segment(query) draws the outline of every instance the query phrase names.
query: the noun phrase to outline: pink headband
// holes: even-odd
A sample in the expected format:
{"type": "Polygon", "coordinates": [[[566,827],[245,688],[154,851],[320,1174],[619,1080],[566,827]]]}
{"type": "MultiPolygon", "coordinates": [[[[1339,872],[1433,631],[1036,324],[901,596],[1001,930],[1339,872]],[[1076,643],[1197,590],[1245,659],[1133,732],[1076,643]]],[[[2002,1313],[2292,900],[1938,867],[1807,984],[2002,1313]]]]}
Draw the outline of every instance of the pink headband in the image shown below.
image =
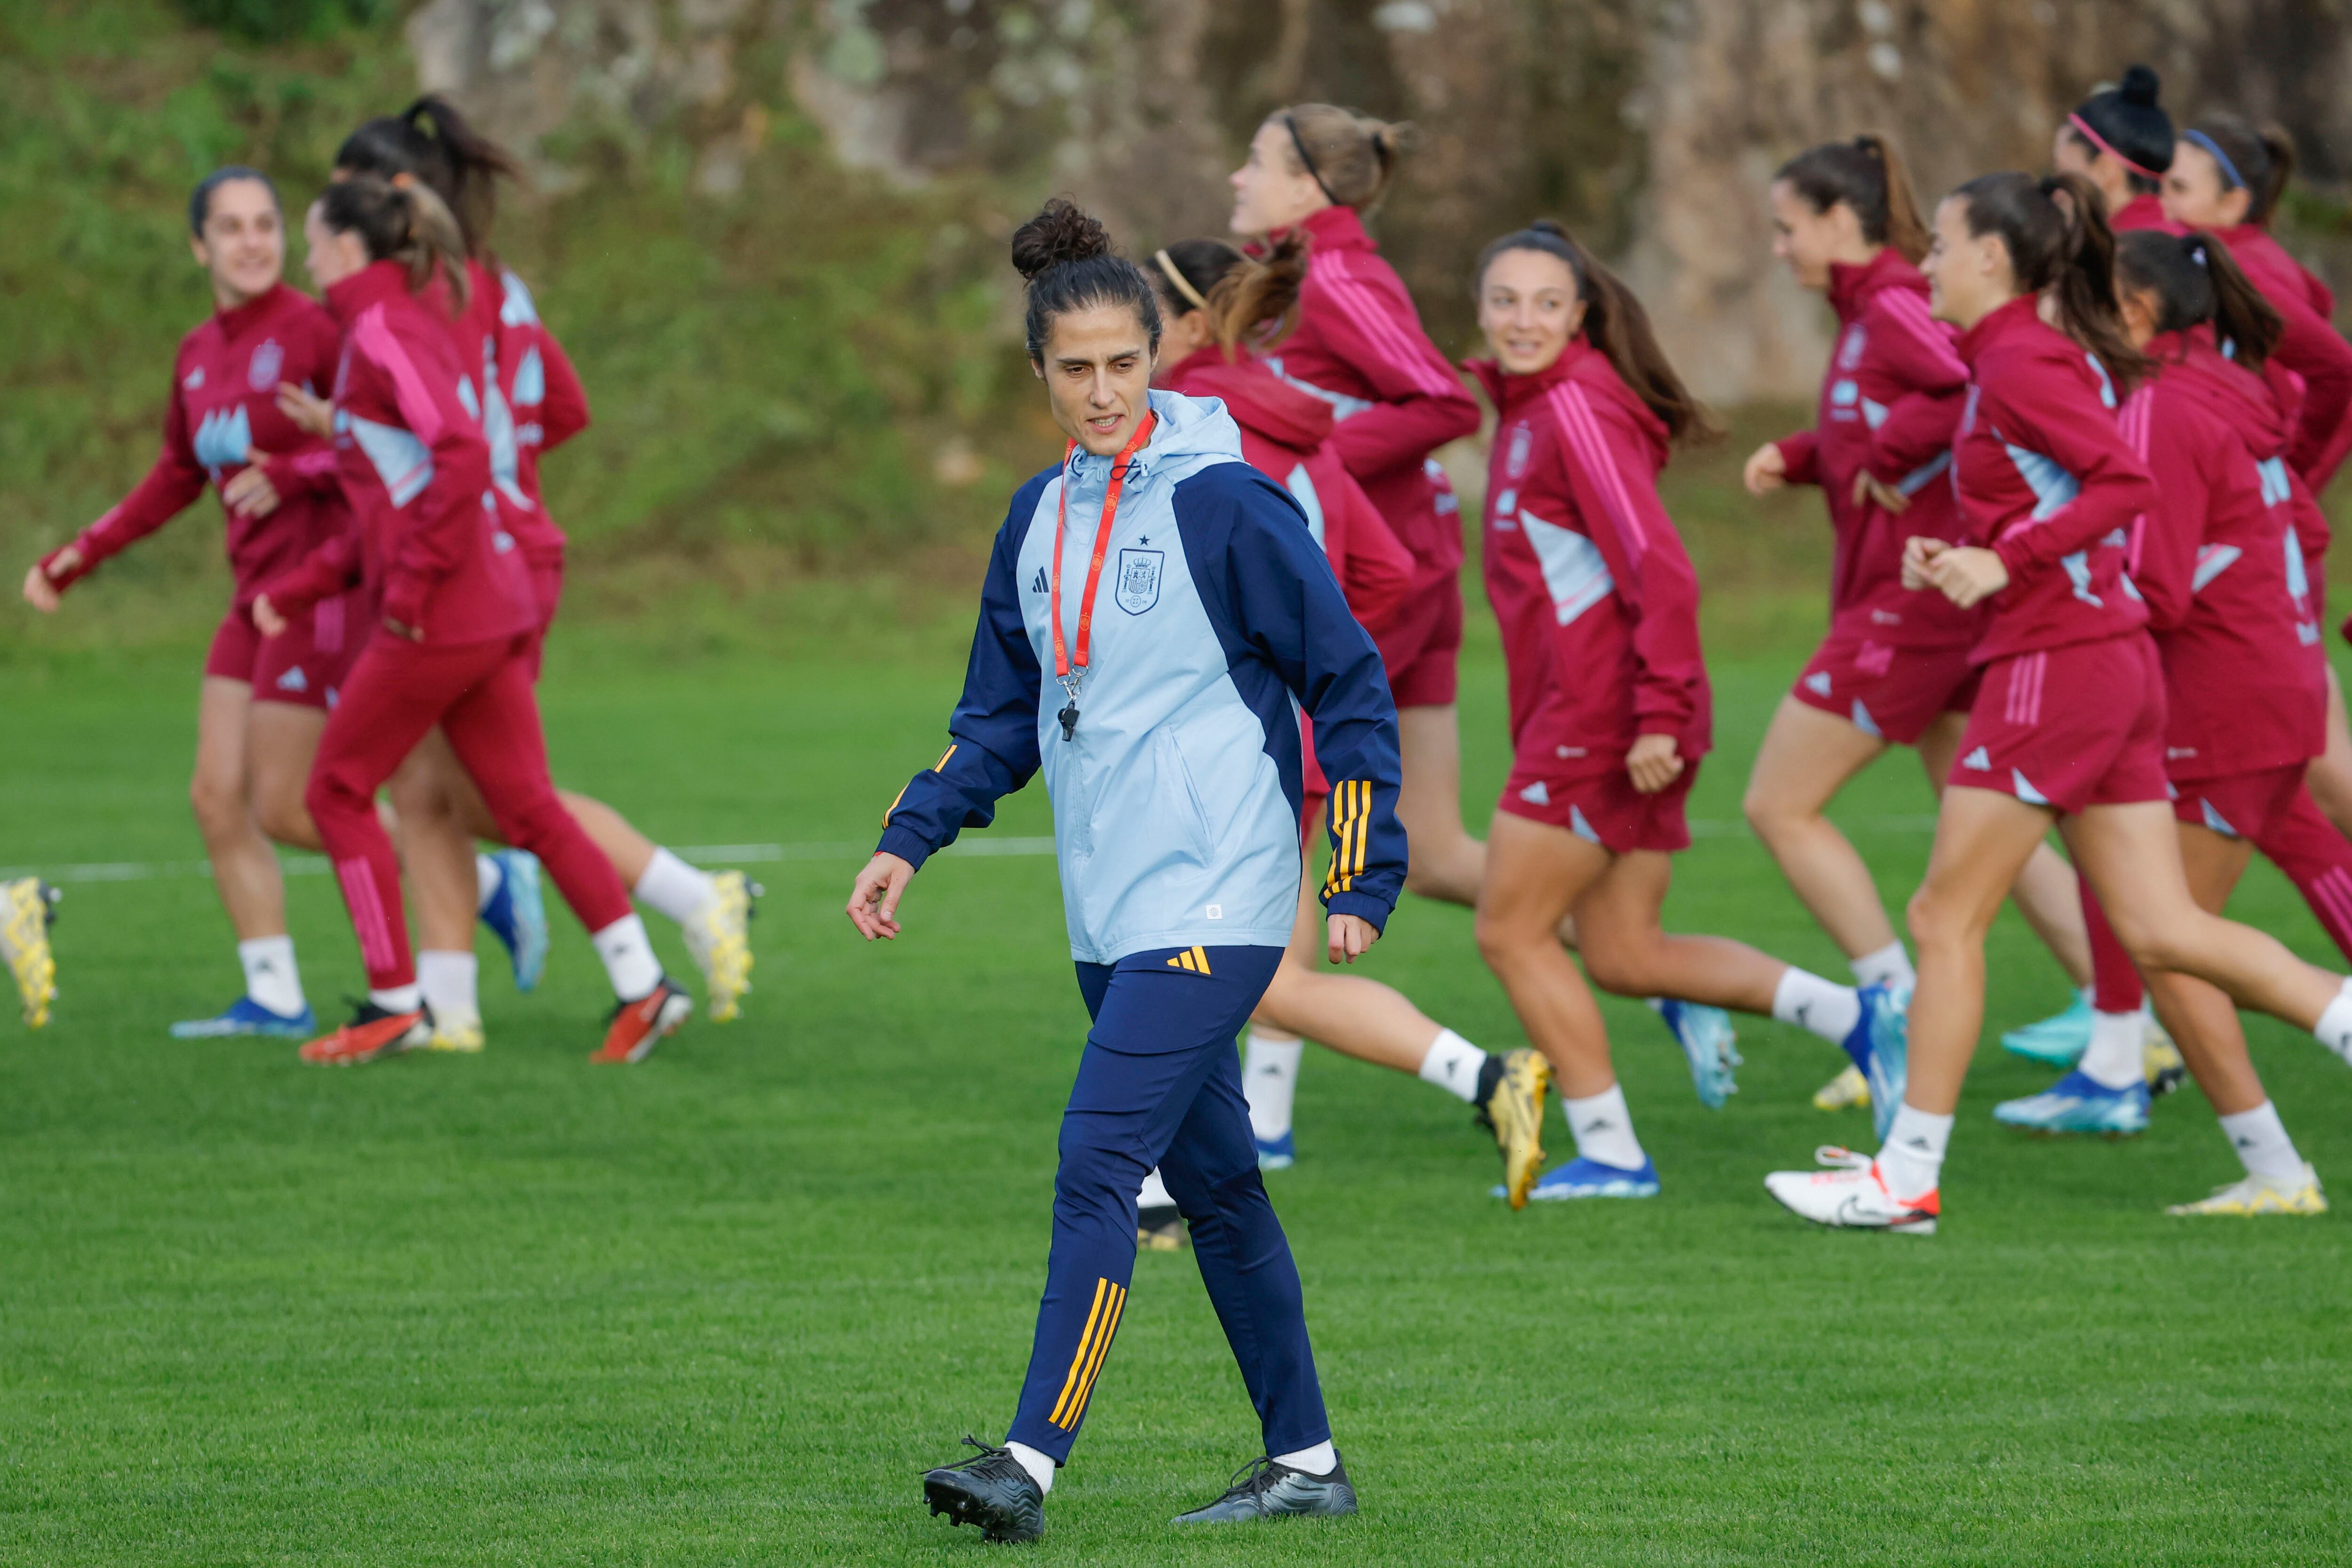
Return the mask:
{"type": "Polygon", "coordinates": [[[2116,149],[2091,126],[2079,112],[2071,112],[2068,117],[2069,123],[2098,149],[2114,157],[2132,173],[2151,180],[2161,180],[2160,171],[2148,169],[2126,157],[2116,149]]]}

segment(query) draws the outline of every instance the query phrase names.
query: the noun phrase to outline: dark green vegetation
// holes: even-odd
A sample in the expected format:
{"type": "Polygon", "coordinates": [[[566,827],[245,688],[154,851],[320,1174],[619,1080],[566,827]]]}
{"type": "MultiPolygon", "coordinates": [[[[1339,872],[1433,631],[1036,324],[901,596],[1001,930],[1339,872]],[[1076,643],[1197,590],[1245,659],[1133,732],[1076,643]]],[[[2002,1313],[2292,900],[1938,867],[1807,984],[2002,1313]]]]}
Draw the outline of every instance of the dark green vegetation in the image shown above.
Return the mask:
{"type": "MultiPolygon", "coordinates": [[[[625,638],[559,636],[546,699],[558,775],[607,795],[671,844],[794,844],[807,858],[763,862],[758,986],[737,1026],[694,1025],[640,1069],[589,1068],[602,983],[567,916],[543,994],[521,999],[486,957],[487,1055],[305,1071],[283,1045],[171,1043],[164,1023],[222,1005],[236,984],[226,930],[204,879],[75,883],[58,936],[66,993],[47,1031],[0,1033],[0,1563],[873,1563],[978,1561],[979,1542],[921,1515],[918,1473],[1008,1418],[1043,1270],[1055,1120],[1082,1029],[1048,858],[946,857],[918,879],[899,944],[859,946],[838,908],[883,804],[934,750],[958,669],[953,630],[921,636],[919,663],[714,661],[631,670],[625,638]]],[[[1188,1257],[1147,1256],[1087,1435],[1053,1499],[1040,1563],[2279,1563],[2341,1560],[2347,1536],[2348,1253],[2343,1219],[2179,1222],[2158,1210],[2235,1173],[2210,1112],[2193,1091],[2161,1104],[2153,1132],[2132,1144],[2025,1142],[1993,1128],[1989,1105],[2044,1078],[1988,1045],[1962,1113],[1942,1235],[1929,1242],[1809,1231],[1768,1202],[1759,1176],[1869,1128],[1804,1104],[1835,1055],[1800,1032],[1751,1021],[1742,1092],[1722,1114],[1703,1111],[1655,1019],[1612,1002],[1622,1075],[1667,1186],[1656,1201],[1510,1215],[1486,1195],[1496,1162],[1462,1107],[1422,1083],[1314,1053],[1300,1097],[1300,1166],[1269,1180],[1298,1251],[1337,1427],[1367,1510],[1356,1521],[1177,1538],[1164,1524],[1254,1453],[1254,1425],[1188,1257]]],[[[198,859],[182,795],[195,654],[107,665],[66,655],[16,664],[0,763],[0,863],[198,859]]],[[[1834,964],[1754,842],[1726,828],[1683,858],[1670,918],[1834,964]]],[[[1369,967],[1491,1046],[1521,1037],[1457,910],[1413,902],[1369,967]]],[[[2289,1123],[2325,1174],[2352,1184],[2352,1076],[2305,1038],[2256,1021],[2254,1048],[2289,1123]]],[[[1783,656],[1718,669],[1724,748],[1698,785],[1696,815],[1727,826],[1763,716],[1796,664],[1783,656]]],[[[1896,900],[1925,859],[1924,786],[1893,758],[1843,808],[1896,900]]],[[[356,952],[327,879],[289,883],[313,1001],[357,984],[356,952]]],[[[2063,982],[2007,918],[1993,958],[1995,1025],[2053,1009],[2063,982]]],[[[1483,625],[1465,693],[1474,815],[1499,784],[1499,673],[1483,625]]],[[[2318,956],[2316,928],[2263,871],[2240,906],[2318,956]]],[[[994,836],[1044,833],[1045,802],[1020,796],[994,836]]]]}

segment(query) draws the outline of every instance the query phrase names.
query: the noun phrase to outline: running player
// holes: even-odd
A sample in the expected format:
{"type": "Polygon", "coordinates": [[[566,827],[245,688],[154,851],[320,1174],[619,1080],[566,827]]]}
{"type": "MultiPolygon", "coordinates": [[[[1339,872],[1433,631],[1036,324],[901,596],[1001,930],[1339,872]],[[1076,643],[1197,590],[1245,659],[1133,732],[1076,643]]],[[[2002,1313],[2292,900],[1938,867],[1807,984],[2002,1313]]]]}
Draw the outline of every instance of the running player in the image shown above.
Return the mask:
{"type": "MultiPolygon", "coordinates": [[[[2300,795],[2305,765],[2323,745],[2326,688],[2321,641],[2292,520],[2298,495],[2284,459],[2288,428],[2262,372],[2279,321],[2213,237],[2142,230],[2119,237],[2116,273],[2122,322],[2150,372],[2122,408],[2121,430],[2156,481],[2156,503],[2136,526],[2126,556],[2130,579],[2145,597],[2164,667],[2167,700],[2166,764],[2189,889],[2201,908],[2219,914],[2247,864],[2254,837],[2300,795]]],[[[2147,984],[2246,1166],[2244,1179],[2175,1213],[2317,1213],[2326,1207],[2315,1176],[2296,1152],[2253,1072],[2236,1011],[2225,995],[2204,982],[2154,971],[2147,984]]],[[[2134,1132],[2147,1123],[2147,1093],[2133,1062],[2103,1077],[2091,1058],[2044,1093],[1997,1107],[1997,1120],[2042,1131],[2134,1132]]]]}
{"type": "MultiPolygon", "coordinates": [[[[1304,239],[1294,233],[1255,259],[1217,239],[1190,239],[1158,252],[1151,272],[1164,324],[1158,384],[1190,396],[1219,398],[1240,426],[1244,458],[1290,490],[1331,563],[1357,619],[1377,634],[1410,591],[1414,563],[1328,444],[1335,419],[1330,405],[1271,374],[1257,352],[1275,350],[1296,314],[1307,264],[1304,239]]],[[[1394,989],[1365,977],[1319,973],[1323,921],[1311,879],[1311,851],[1329,791],[1314,757],[1310,733],[1303,733],[1305,791],[1301,837],[1309,855],[1289,947],[1253,1018],[1246,1049],[1258,1067],[1243,1084],[1262,1166],[1282,1169],[1295,1157],[1291,1116],[1301,1035],[1357,1058],[1412,1074],[1475,1107],[1504,1152],[1507,1182],[1523,1185],[1541,1161],[1540,1125],[1549,1066],[1528,1047],[1491,1055],[1428,1017],[1394,989]]],[[[1155,1216],[1146,1201],[1144,1229],[1165,1234],[1173,1215],[1155,1216]]]]}
{"type": "MultiPolygon", "coordinates": [[[[514,156],[478,133],[446,99],[427,95],[396,116],[367,121],[349,136],[336,155],[339,173],[421,180],[439,195],[461,225],[467,250],[468,304],[456,329],[460,354],[470,369],[478,360],[494,477],[530,573],[541,616],[528,659],[534,679],[561,595],[566,537],[546,511],[539,479],[540,457],[587,426],[586,396],[561,345],[541,318],[530,289],[489,251],[498,182],[520,171],[514,156]]],[[[404,822],[448,826],[425,841],[444,849],[412,849],[406,864],[418,907],[420,977],[436,1015],[436,1048],[471,1050],[482,1046],[470,931],[478,912],[488,918],[518,891],[536,908],[535,864],[516,856],[477,857],[469,840],[499,837],[495,819],[437,731],[394,775],[390,792],[404,822]]],[[[705,872],[649,840],[614,808],[591,797],[563,790],[561,798],[641,900],[678,923],[686,946],[706,979],[712,1021],[731,1021],[751,984],[749,923],[758,889],[740,871],[705,872]]],[[[530,990],[546,952],[543,921],[514,950],[518,984],[530,990]]]]}
{"type": "Polygon", "coordinates": [[[173,1024],[173,1037],[308,1036],[316,1026],[299,979],[278,863],[268,838],[317,848],[299,795],[331,704],[364,634],[335,596],[293,618],[285,636],[264,639],[250,612],[260,585],[347,525],[339,493],[313,489],[297,471],[318,447],[280,405],[293,394],[327,386],[336,360],[339,329],[319,303],[284,284],[285,236],[277,190],[259,170],[230,165],[206,175],[190,196],[191,250],[210,280],[215,310],[183,340],[176,356],[161,451],[152,469],[128,497],[29,570],[23,596],[45,614],[58,609],[59,595],[110,558],[172,521],[210,485],[221,494],[235,595],[207,654],[199,700],[197,757],[190,796],[245,974],[245,993],[217,1016],[173,1024]]]}
{"type": "MultiPolygon", "coordinates": [[[[1878,984],[1906,996],[1916,980],[1909,957],[1885,913],[1868,867],[1824,811],[1838,791],[1891,745],[1915,746],[1934,785],[1948,774],[1974,685],[1968,650],[1982,626],[1982,613],[1905,591],[1899,580],[1903,537],[1909,532],[1952,538],[1959,523],[1946,476],[1967,378],[1946,328],[1928,320],[1926,284],[1916,268],[1928,240],[1898,153],[1883,136],[1865,135],[1815,146],[1780,166],[1770,188],[1777,251],[1801,286],[1826,293],[1840,328],[1812,427],[1760,446],[1745,462],[1744,482],[1755,495],[1791,483],[1817,483],[1824,491],[1833,538],[1830,632],[1775,714],[1757,755],[1744,803],[1746,816],[1810,910],[1846,953],[1858,984],[1878,984]]],[[[2031,858],[2012,894],[2080,987],[2092,978],[2074,874],[2047,847],[2031,858]]],[[[1851,1064],[1813,1098],[1822,1110],[1866,1101],[1868,1088],[1851,1064]]]]}
{"type": "MultiPolygon", "coordinates": [[[[1535,1186],[1536,1198],[1646,1197],[1658,1191],[1657,1171],[1635,1136],[1598,1009],[1558,934],[1571,915],[1591,982],[1618,995],[1669,995],[1794,1022],[1844,1047],[1864,1073],[1902,1037],[1901,996],[1887,984],[1845,988],[1723,938],[1665,935],[1659,923],[1675,852],[1690,845],[1684,805],[1711,738],[1711,697],[1698,637],[1696,575],[1654,486],[1671,446],[1708,432],[1708,420],[1657,346],[1641,303],[1562,229],[1545,222],[1493,241],[1475,273],[1480,325],[1496,357],[1471,365],[1498,411],[1487,489],[1484,566],[1508,664],[1514,764],[1494,819],[1476,916],[1479,947],[1557,1078],[1579,1157],[1535,1186]]],[[[1508,1184],[1496,1191],[1519,1207],[1530,1194],[1508,1184]]]]}
{"type": "Polygon", "coordinates": [[[1399,779],[1394,714],[1376,649],[1356,621],[1290,494],[1242,460],[1239,430],[1214,403],[1148,389],[1161,327],[1151,287],[1087,215],[1057,200],[1014,235],[1013,259],[1026,280],[1026,343],[1068,446],[1064,460],[1016,493],[989,567],[965,689],[944,754],[903,790],[846,910],[866,939],[898,935],[898,905],[918,868],[1044,767],[1052,796],[1072,952],[1092,1026],[1062,1126],[1050,1260],[1031,1361],[1006,1446],[925,1475],[929,1506],[1003,1542],[1041,1536],[1044,1497],[1076,1439],[1121,1317],[1135,1261],[1136,1191],[1155,1163],[1191,1224],[1196,1258],[1263,1425],[1265,1454],[1228,1492],[1178,1523],[1355,1511],[1355,1497],[1330,1437],[1304,1320],[1298,1276],[1257,1168],[1233,1040],[1277,967],[1295,912],[1300,767],[1293,700],[1308,711],[1333,792],[1334,869],[1325,887],[1328,951],[1352,960],[1375,942],[1403,885],[1405,840],[1393,814],[1399,779]]]}
{"type": "Polygon", "coordinates": [[[255,622],[268,636],[359,570],[377,627],[352,670],[324,731],[305,796],[349,905],[369,974],[369,994],[348,1026],[301,1047],[303,1060],[350,1065],[428,1044],[433,1025],[411,961],[394,849],[375,813],[375,792],[429,729],[439,722],[509,839],[542,860],[593,940],[619,998],[597,1060],[638,1061],[692,1011],[690,998],[665,976],[614,869],[553,795],[526,658],[539,618],[525,566],[508,530],[479,418],[483,403],[439,313],[466,300],[463,241],[452,216],[429,188],[355,176],[330,186],[307,219],[308,265],[346,333],[333,386],[338,476],[354,512],[354,530],[267,585],[255,602],[255,622]]]}
{"type": "Polygon", "coordinates": [[[2141,599],[2124,570],[2132,528],[2157,499],[2149,474],[2124,439],[2110,407],[2144,367],[2116,311],[2112,239],[2096,191],[2082,176],[1995,174],[1967,182],[1938,205],[1927,267],[1936,317],[1957,326],[1972,382],[1954,457],[1955,483],[1975,546],[1916,536],[1906,546],[1906,581],[1966,606],[1990,600],[1993,616],[1975,651],[1984,671],[1960,758],[1943,795],[1929,871],[1908,912],[1920,959],[1906,1061],[1886,1063],[1902,1100],[1875,1158],[1830,1147],[1817,1152],[1823,1171],[1774,1173],[1767,1189],[1795,1214],[1826,1225],[1931,1235],[1939,1218],[1939,1173],[1984,1005],[1984,932],[2016,872],[2055,822],[2136,964],[2192,975],[2315,1033],[2337,1055],[2352,1054],[2352,984],[2302,963],[2272,938],[2207,913],[2192,900],[2167,797],[2163,677],[2141,599]]]}

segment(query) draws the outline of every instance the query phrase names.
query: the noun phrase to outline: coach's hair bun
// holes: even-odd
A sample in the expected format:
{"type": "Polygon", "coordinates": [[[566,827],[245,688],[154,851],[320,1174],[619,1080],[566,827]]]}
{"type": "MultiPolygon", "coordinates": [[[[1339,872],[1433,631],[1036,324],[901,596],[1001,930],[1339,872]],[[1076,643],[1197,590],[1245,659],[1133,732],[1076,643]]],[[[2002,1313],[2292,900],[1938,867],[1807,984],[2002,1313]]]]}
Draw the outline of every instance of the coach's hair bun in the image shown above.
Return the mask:
{"type": "Polygon", "coordinates": [[[1011,246],[1011,260],[1024,279],[1033,280],[1053,267],[1109,255],[1113,248],[1108,232],[1102,224],[1066,198],[1056,197],[1047,202],[1038,214],[1014,232],[1011,246]]]}

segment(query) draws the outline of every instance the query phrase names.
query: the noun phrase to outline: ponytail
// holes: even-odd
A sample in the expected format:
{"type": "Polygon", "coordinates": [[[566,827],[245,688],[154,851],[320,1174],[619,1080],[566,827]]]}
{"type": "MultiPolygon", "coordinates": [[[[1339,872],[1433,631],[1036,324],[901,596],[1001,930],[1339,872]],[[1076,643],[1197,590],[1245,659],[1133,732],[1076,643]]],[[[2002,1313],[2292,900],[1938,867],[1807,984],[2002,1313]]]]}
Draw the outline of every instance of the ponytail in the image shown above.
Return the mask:
{"type": "Polygon", "coordinates": [[[2287,131],[2274,124],[2257,128],[2235,113],[2218,112],[2202,117],[2181,134],[2214,159],[2224,190],[2246,189],[2251,198],[2245,222],[2262,224],[2272,216],[2285,190],[2295,163],[2295,148],[2287,131]]]}
{"type": "Polygon", "coordinates": [[[1202,238],[1181,241],[1154,254],[1162,311],[1171,319],[1205,310],[1212,335],[1228,360],[1244,342],[1255,349],[1270,348],[1294,328],[1307,269],[1307,240],[1296,231],[1269,246],[1263,258],[1252,258],[1222,240],[1202,238]]]}
{"type": "Polygon", "coordinates": [[[1390,187],[1398,156],[1414,144],[1414,127],[1384,121],[1351,110],[1323,103],[1307,103],[1276,111],[1268,121],[1285,126],[1299,172],[1308,174],[1331,203],[1364,213],[1376,210],[1390,187]]]}
{"type": "Polygon", "coordinates": [[[371,174],[388,181],[404,174],[430,187],[457,221],[469,257],[488,257],[488,238],[496,216],[496,179],[520,177],[523,165],[514,154],[478,132],[446,99],[434,93],[415,100],[399,116],[368,120],[348,136],[336,154],[335,168],[352,174],[371,174]]]}
{"type": "Polygon", "coordinates": [[[2098,189],[2084,175],[2065,174],[2040,177],[2012,172],[1981,175],[1957,187],[1951,197],[1963,203],[1971,237],[1997,234],[2005,243],[2018,292],[2028,295],[2048,292],[2056,308],[2059,328],[2098,360],[2121,394],[2145,373],[2146,364],[2123,327],[2115,286],[2116,243],[2098,189]]]}
{"type": "Polygon", "coordinates": [[[1645,310],[1633,291],[1558,223],[1540,218],[1523,229],[1492,241],[1480,255],[1474,276],[1474,293],[1483,292],[1484,279],[1494,259],[1508,250],[1535,250],[1555,257],[1570,268],[1585,310],[1580,334],[1607,359],[1625,385],[1666,426],[1671,442],[1679,445],[1697,444],[1718,436],[1722,429],[1712,412],[1691,394],[1658,343],[1645,310]]]}
{"type": "Polygon", "coordinates": [[[1915,265],[1926,256],[1931,236],[1919,210],[1899,152],[1889,138],[1875,132],[1858,135],[1850,141],[1818,144],[1783,164],[1774,174],[1775,182],[1785,182],[1818,216],[1843,204],[1854,214],[1864,241],[1892,247],[1915,265]]]}
{"type": "Polygon", "coordinates": [[[422,184],[395,185],[373,175],[359,175],[330,184],[320,199],[321,218],[330,231],[359,235],[371,261],[397,260],[405,269],[411,294],[423,294],[439,271],[450,293],[454,314],[463,312],[467,298],[467,254],[461,229],[449,209],[431,189],[422,184]]]}
{"type": "Polygon", "coordinates": [[[2159,333],[2184,332],[2210,322],[2216,340],[2238,364],[2260,374],[2282,331],[2282,319],[2249,280],[2222,245],[2208,234],[2193,231],[2179,236],[2143,229],[2119,237],[2116,257],[2117,289],[2152,296],[2157,303],[2156,326],[2159,333]]]}

